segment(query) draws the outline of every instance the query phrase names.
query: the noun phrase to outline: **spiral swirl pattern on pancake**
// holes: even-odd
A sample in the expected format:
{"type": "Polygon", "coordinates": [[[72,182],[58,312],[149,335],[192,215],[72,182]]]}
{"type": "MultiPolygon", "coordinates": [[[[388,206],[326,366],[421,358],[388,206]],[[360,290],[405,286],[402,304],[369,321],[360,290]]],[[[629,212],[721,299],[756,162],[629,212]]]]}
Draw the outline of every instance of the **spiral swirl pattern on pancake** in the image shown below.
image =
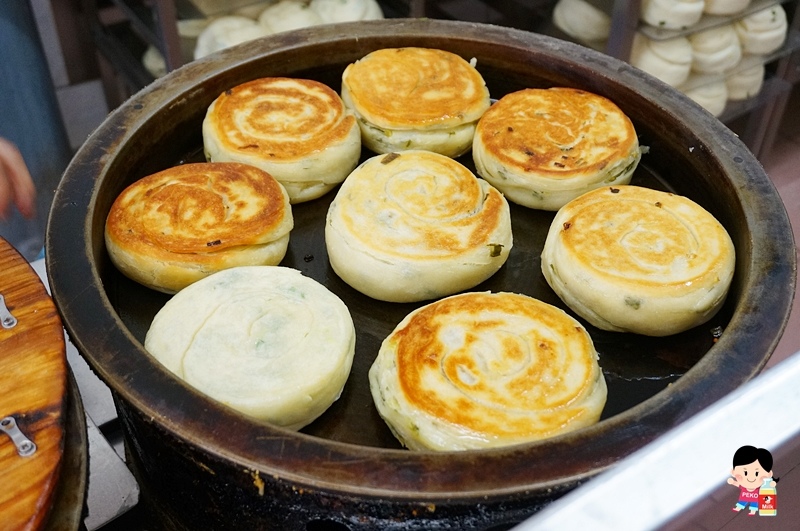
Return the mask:
{"type": "Polygon", "coordinates": [[[415,127],[435,124],[441,127],[477,120],[488,107],[488,93],[484,81],[476,69],[458,55],[441,50],[410,47],[378,50],[348,66],[344,74],[350,97],[360,114],[379,127],[415,127]]]}
{"type": "Polygon", "coordinates": [[[475,177],[466,167],[445,156],[425,151],[408,151],[398,154],[380,155],[367,160],[352,173],[342,185],[329,209],[326,226],[326,243],[332,267],[341,278],[360,291],[376,299],[398,302],[431,299],[475,286],[496,272],[506,260],[513,243],[508,204],[499,192],[484,181],[475,177]]]}
{"type": "Polygon", "coordinates": [[[337,93],[324,84],[311,80],[288,78],[261,78],[237,86],[225,91],[210,105],[203,123],[203,137],[206,156],[210,161],[233,161],[251,164],[267,171],[286,187],[293,204],[318,197],[343,180],[358,163],[361,149],[360,132],[354,116],[345,107],[337,93]]]}
{"type": "Polygon", "coordinates": [[[456,158],[469,149],[477,121],[490,105],[489,93],[484,81],[477,69],[458,55],[443,50],[408,47],[376,50],[347,67],[342,77],[342,97],[346,105],[354,111],[359,120],[365,145],[379,154],[408,149],[425,149],[456,158]]]}
{"type": "Polygon", "coordinates": [[[173,292],[215,271],[237,265],[273,265],[279,263],[285,254],[293,219],[286,192],[280,184],[266,172],[249,165],[234,163],[197,163],[177,166],[146,177],[132,184],[119,195],[112,206],[106,221],[105,236],[110,256],[117,267],[130,278],[160,291],[173,292]]]}
{"type": "Polygon", "coordinates": [[[728,233],[713,216],[691,200],[678,195],[635,186],[603,187],[566,204],[554,218],[542,252],[542,271],[548,282],[568,306],[599,328],[616,331],[628,331],[657,336],[676,333],[705,322],[719,309],[728,290],[734,270],[735,252],[728,233]]]}
{"type": "Polygon", "coordinates": [[[355,329],[346,305],[323,285],[291,268],[268,266],[233,267],[196,282],[171,298],[155,316],[145,339],[145,348],[171,372],[205,394],[248,415],[293,429],[299,429],[319,416],[339,397],[349,375],[355,349],[355,329]]]}
{"type": "Polygon", "coordinates": [[[501,446],[545,438],[594,423],[599,419],[606,400],[606,386],[591,339],[585,329],[562,310],[527,296],[511,293],[466,293],[445,298],[416,310],[407,316],[384,342],[370,373],[371,390],[377,408],[399,440],[410,449],[457,450],[501,446]]]}
{"type": "Polygon", "coordinates": [[[503,192],[509,200],[528,207],[546,210],[556,210],[572,199],[589,190],[608,184],[628,184],[641,156],[638,139],[632,122],[613,102],[599,95],[571,88],[554,87],[547,89],[525,89],[505,95],[486,112],[478,123],[473,144],[473,156],[477,173],[503,192]]]}

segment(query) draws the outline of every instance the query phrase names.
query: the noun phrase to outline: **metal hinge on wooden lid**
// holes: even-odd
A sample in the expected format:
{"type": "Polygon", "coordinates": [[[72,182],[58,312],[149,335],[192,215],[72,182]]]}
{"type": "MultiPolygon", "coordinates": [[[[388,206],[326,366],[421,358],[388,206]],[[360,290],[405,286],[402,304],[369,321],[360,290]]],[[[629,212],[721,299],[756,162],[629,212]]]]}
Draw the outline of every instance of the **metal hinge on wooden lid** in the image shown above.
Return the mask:
{"type": "Polygon", "coordinates": [[[12,328],[17,325],[17,320],[14,316],[9,310],[5,304],[5,300],[2,294],[0,294],[0,325],[4,328],[8,329],[12,328]]]}
{"type": "Polygon", "coordinates": [[[5,432],[11,438],[17,449],[18,454],[23,457],[27,457],[33,455],[37,449],[36,444],[31,441],[18,427],[16,421],[13,417],[10,416],[0,419],[0,431],[5,432]]]}

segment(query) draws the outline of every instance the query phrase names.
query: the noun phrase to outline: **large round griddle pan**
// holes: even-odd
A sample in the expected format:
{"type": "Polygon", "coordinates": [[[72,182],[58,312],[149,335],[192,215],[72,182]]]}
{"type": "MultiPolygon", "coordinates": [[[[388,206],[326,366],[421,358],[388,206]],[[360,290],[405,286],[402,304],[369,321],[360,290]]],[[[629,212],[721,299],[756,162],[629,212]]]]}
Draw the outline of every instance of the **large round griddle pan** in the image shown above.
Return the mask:
{"type": "MultiPolygon", "coordinates": [[[[729,129],[682,94],[625,63],[580,46],[543,36],[494,26],[450,21],[396,19],[319,27],[282,34],[236,47],[190,64],[151,84],[120,107],[89,137],[68,168],[56,195],[47,231],[47,264],[53,295],[73,342],[115,395],[132,467],[141,484],[143,501],[167,529],[225,528],[315,529],[326,523],[339,529],[480,529],[517,523],[554,498],[610,466],[758,374],[775,347],[786,324],[794,291],[796,259],[789,221],[778,194],[758,161],[729,129]],[[284,265],[296,268],[326,285],[348,303],[358,331],[356,359],[342,398],[316,422],[298,434],[246,418],[202,396],[169,374],[141,346],[151,319],[168,297],[137,285],[119,274],[110,262],[103,241],[104,220],[115,197],[133,180],[181,162],[202,160],[201,123],[207,107],[224,89],[264,75],[315,78],[339,91],[343,68],[376,48],[418,46],[445,49],[476,61],[493,98],[524,87],[571,86],[610,97],[633,121],[643,145],[649,147],[632,182],[687,195],[710,211],[729,230],[737,251],[736,275],[725,306],[711,322],[679,335],[659,338],[604,332],[589,326],[609,383],[609,402],[598,425],[545,441],[499,449],[453,453],[413,453],[400,448],[372,406],[366,375],[381,341],[415,305],[380,303],[357,293],[335,276],[327,261],[323,233],[323,218],[334,193],[294,208],[296,224],[284,265]]],[[[501,272],[475,290],[520,291],[565,308],[541,277],[539,254],[553,214],[512,207],[515,247],[501,272]]]]}

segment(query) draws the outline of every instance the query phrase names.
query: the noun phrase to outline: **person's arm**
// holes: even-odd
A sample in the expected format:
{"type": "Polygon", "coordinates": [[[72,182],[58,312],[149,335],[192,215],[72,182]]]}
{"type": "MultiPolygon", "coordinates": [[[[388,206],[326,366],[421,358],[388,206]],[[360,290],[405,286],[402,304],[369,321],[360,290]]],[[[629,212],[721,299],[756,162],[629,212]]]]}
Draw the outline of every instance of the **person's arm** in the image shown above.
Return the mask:
{"type": "Polygon", "coordinates": [[[16,146],[4,138],[0,138],[0,219],[6,219],[12,201],[24,217],[32,219],[35,215],[35,203],[36,191],[31,176],[22,156],[16,146]]]}

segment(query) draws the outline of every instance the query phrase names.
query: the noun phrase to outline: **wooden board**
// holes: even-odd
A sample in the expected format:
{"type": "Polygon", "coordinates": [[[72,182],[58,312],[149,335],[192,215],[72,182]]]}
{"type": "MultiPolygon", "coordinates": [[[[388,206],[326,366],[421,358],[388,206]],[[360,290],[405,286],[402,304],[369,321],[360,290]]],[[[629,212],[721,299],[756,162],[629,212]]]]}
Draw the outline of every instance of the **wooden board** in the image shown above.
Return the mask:
{"type": "Polygon", "coordinates": [[[13,423],[37,447],[30,456],[21,456],[14,441],[5,431],[0,431],[0,514],[3,530],[28,530],[41,528],[46,521],[58,483],[64,451],[65,435],[67,372],[66,350],[62,323],[54,305],[39,277],[26,261],[8,242],[0,237],[0,290],[5,306],[18,322],[8,329],[0,323],[0,424],[8,426],[13,423]]]}

